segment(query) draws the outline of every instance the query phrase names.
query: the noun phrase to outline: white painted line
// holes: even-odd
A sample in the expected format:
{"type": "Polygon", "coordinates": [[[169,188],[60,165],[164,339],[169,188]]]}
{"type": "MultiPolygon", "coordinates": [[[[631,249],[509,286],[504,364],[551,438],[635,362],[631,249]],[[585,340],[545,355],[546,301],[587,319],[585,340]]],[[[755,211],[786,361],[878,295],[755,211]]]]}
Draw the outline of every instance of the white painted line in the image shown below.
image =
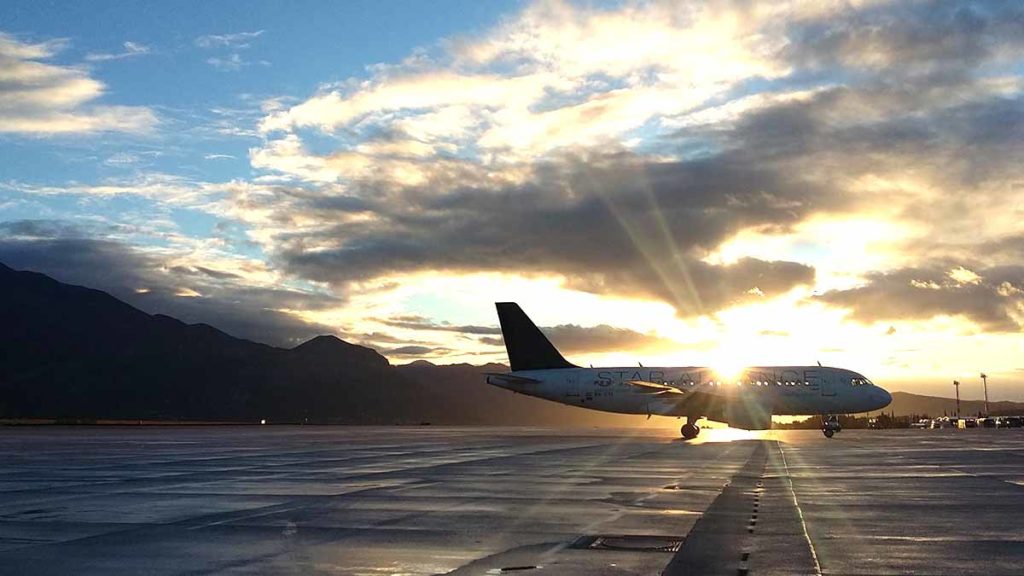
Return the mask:
{"type": "Polygon", "coordinates": [[[809,547],[814,564],[816,576],[821,576],[822,572],[815,548],[808,532],[804,517],[796,496],[792,479],[781,442],[775,441],[780,452],[787,479],[789,483],[794,505],[797,510],[804,536],[809,547]]]}

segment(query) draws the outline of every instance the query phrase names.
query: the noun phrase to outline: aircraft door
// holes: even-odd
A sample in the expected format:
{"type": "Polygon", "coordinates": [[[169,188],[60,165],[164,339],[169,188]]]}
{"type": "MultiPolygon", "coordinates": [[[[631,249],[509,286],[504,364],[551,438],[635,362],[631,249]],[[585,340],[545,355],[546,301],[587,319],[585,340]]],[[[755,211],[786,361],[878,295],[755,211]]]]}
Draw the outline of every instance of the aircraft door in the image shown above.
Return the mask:
{"type": "Polygon", "coordinates": [[[833,374],[826,374],[819,377],[820,383],[821,395],[824,397],[832,397],[836,396],[836,376],[833,374]]]}

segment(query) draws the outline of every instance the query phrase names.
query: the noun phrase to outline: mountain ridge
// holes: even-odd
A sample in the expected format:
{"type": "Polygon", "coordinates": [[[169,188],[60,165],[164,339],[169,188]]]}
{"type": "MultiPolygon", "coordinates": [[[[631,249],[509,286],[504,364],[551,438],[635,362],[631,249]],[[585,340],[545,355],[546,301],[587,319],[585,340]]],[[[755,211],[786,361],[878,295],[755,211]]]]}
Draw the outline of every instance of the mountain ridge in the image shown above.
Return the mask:
{"type": "MultiPolygon", "coordinates": [[[[436,423],[440,424],[631,425],[641,418],[599,413],[516,394],[485,384],[482,367],[463,365],[438,366],[424,361],[396,367],[375,350],[328,335],[317,336],[292,348],[279,348],[233,336],[207,324],[187,324],[170,316],[146,313],[100,290],[62,283],[41,273],[14,270],[0,262],[0,418],[63,418],[249,421],[260,420],[357,424],[436,423]]],[[[491,370],[507,370],[504,365],[487,365],[491,370]]]]}

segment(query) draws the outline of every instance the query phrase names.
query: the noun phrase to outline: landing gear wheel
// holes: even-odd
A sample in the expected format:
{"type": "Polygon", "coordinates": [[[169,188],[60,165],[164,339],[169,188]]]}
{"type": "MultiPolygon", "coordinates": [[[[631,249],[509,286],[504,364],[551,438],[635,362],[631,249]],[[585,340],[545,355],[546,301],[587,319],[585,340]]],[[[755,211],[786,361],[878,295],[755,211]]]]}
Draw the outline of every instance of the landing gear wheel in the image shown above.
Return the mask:
{"type": "Polygon", "coordinates": [[[842,430],[838,417],[835,415],[827,415],[822,417],[822,431],[826,438],[832,438],[835,433],[842,430]]]}
{"type": "Polygon", "coordinates": [[[696,424],[687,423],[681,427],[681,434],[683,438],[688,440],[696,438],[700,432],[700,428],[696,424]]]}

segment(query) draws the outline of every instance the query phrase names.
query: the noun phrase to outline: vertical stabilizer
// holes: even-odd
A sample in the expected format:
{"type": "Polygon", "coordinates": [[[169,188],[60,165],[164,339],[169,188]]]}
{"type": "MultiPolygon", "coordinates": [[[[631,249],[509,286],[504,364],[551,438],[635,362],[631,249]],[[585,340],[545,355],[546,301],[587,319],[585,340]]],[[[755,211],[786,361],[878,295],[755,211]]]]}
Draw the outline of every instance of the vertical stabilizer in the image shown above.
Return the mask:
{"type": "Polygon", "coordinates": [[[563,357],[516,303],[510,302],[495,303],[504,340],[510,363],[512,371],[570,368],[577,368],[563,357]]]}

